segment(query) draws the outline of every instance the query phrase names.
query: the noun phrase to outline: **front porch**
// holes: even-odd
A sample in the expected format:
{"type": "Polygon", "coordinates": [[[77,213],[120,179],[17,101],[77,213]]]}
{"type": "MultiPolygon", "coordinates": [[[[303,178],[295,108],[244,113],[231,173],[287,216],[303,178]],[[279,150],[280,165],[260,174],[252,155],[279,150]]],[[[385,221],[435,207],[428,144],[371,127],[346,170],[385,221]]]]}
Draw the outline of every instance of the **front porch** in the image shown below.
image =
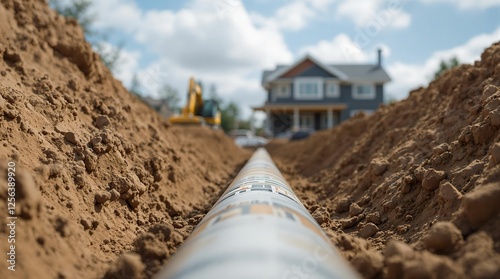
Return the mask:
{"type": "Polygon", "coordinates": [[[256,107],[252,109],[255,111],[261,111],[265,112],[267,116],[265,124],[265,128],[275,136],[291,130],[295,131],[300,129],[317,130],[329,129],[340,123],[341,119],[341,112],[347,108],[347,106],[342,104],[267,104],[261,107],[256,107]]]}

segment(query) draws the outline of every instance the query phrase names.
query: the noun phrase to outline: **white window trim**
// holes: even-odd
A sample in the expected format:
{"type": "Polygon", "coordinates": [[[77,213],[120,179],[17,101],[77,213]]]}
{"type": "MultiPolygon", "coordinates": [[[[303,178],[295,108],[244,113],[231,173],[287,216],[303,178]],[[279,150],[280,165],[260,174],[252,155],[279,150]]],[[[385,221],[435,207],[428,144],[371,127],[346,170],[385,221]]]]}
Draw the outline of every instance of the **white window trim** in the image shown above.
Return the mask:
{"type": "Polygon", "coordinates": [[[358,100],[371,100],[376,98],[376,88],[374,84],[370,83],[355,83],[353,84],[352,85],[352,98],[358,100]],[[359,86],[363,86],[364,85],[369,85],[371,89],[371,94],[368,95],[358,94],[356,89],[358,85],[359,86]]]}
{"type": "Polygon", "coordinates": [[[338,82],[336,81],[326,81],[325,84],[326,89],[325,94],[325,98],[339,98],[340,96],[340,86],[338,82]],[[329,87],[330,85],[334,85],[335,87],[335,94],[333,95],[329,95],[329,87]]]}
{"type": "Polygon", "coordinates": [[[324,87],[323,79],[321,78],[296,78],[294,81],[294,89],[293,91],[294,99],[299,100],[322,100],[324,97],[323,87],[324,87]],[[299,94],[300,84],[303,83],[317,83],[318,89],[318,94],[315,96],[307,95],[303,95],[299,94]]]}

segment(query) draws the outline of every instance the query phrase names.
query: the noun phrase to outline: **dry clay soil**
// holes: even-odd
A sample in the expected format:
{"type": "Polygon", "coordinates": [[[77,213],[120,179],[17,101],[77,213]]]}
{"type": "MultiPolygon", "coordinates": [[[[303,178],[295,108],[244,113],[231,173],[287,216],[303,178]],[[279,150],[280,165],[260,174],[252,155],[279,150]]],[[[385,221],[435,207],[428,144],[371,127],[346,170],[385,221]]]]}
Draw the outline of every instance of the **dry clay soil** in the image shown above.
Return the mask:
{"type": "MultiPolygon", "coordinates": [[[[16,162],[16,273],[8,271],[8,261],[0,260],[0,278],[151,278],[175,252],[239,170],[252,152],[240,149],[220,131],[191,127],[172,127],[114,79],[85,40],[81,29],[73,20],[61,18],[42,1],[29,0],[0,0],[0,182],[0,251],[8,251],[7,202],[7,163],[16,162]]],[[[371,117],[358,116],[331,130],[320,132],[305,141],[291,143],[273,142],[267,148],[298,195],[341,252],[365,278],[500,278],[500,226],[499,222],[500,178],[500,44],[495,44],[484,52],[479,62],[452,70],[426,88],[413,91],[407,100],[382,107],[371,117]]]]}

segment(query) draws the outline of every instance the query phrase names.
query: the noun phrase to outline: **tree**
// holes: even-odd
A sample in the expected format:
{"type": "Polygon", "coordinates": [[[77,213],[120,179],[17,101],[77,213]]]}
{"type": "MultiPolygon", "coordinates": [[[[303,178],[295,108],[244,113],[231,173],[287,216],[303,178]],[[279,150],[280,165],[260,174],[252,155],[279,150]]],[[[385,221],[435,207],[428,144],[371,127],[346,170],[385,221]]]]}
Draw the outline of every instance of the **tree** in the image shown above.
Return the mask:
{"type": "Polygon", "coordinates": [[[222,106],[223,102],[222,97],[221,99],[217,92],[217,88],[213,83],[211,86],[210,84],[209,95],[208,93],[209,98],[215,101],[220,105],[218,106],[222,106]]]}
{"type": "Polygon", "coordinates": [[[240,113],[240,109],[238,105],[234,102],[230,102],[226,104],[225,103],[222,98],[217,94],[217,88],[214,84],[210,85],[208,95],[210,99],[214,100],[218,103],[221,114],[221,127],[226,133],[234,129],[249,129],[250,126],[248,121],[240,121],[239,119],[240,113]]]}
{"type": "Polygon", "coordinates": [[[72,0],[67,3],[62,3],[67,1],[59,0],[49,0],[49,3],[52,8],[65,17],[76,19],[84,31],[85,35],[89,36],[93,34],[91,26],[96,18],[96,14],[89,14],[89,9],[92,3],[90,0],[72,0]]]}
{"type": "Polygon", "coordinates": [[[233,102],[231,102],[224,106],[221,106],[221,125],[224,131],[228,132],[236,128],[237,128],[238,121],[238,117],[240,112],[239,108],[237,104],[233,102]]]}
{"type": "Polygon", "coordinates": [[[160,99],[166,102],[169,108],[172,112],[176,112],[180,109],[179,104],[180,103],[180,99],[178,91],[169,85],[168,84],[164,84],[158,91],[158,95],[160,99]]]}
{"type": "Polygon", "coordinates": [[[457,57],[455,56],[446,61],[447,60],[441,60],[439,68],[435,73],[434,75],[434,79],[436,79],[440,76],[446,71],[460,65],[460,63],[457,57]]]}
{"type": "Polygon", "coordinates": [[[141,96],[140,88],[141,86],[139,79],[137,74],[134,74],[130,85],[129,92],[137,96],[141,96]]]}
{"type": "Polygon", "coordinates": [[[396,103],[398,101],[396,97],[390,94],[386,94],[384,99],[384,103],[388,105],[390,105],[396,103]]]}
{"type": "Polygon", "coordinates": [[[116,47],[110,47],[109,38],[109,32],[101,33],[96,31],[91,27],[97,18],[96,14],[91,14],[89,10],[93,2],[89,0],[70,0],[66,1],[62,0],[49,0],[50,6],[61,15],[65,17],[72,18],[78,21],[83,30],[86,37],[100,57],[104,64],[111,70],[115,68],[120,56],[121,50],[124,44],[120,44],[116,47]]]}

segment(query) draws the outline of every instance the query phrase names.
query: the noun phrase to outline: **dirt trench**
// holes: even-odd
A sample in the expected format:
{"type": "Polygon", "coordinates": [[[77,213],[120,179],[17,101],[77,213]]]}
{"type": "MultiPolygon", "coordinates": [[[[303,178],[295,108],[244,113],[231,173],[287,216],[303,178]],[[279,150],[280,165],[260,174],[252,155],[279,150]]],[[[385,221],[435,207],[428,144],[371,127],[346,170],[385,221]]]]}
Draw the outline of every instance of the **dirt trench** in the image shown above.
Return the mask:
{"type": "MultiPolygon", "coordinates": [[[[0,239],[7,239],[10,232],[7,227],[8,167],[10,161],[16,164],[16,278],[122,278],[125,273],[131,278],[149,278],[172,256],[251,154],[239,148],[221,132],[198,127],[173,127],[116,81],[85,40],[81,29],[75,21],[63,18],[50,9],[44,1],[26,0],[0,0],[0,218],[0,239]]],[[[273,142],[267,146],[276,163],[299,197],[341,252],[365,278],[500,278],[500,225],[499,221],[500,163],[500,44],[496,43],[484,51],[480,61],[451,70],[425,88],[414,89],[406,100],[382,107],[371,117],[359,115],[331,130],[319,132],[304,141],[287,143],[273,142]]],[[[0,278],[12,278],[7,261],[0,261],[0,278]]],[[[10,250],[6,241],[0,241],[0,251],[10,250]]]]}

